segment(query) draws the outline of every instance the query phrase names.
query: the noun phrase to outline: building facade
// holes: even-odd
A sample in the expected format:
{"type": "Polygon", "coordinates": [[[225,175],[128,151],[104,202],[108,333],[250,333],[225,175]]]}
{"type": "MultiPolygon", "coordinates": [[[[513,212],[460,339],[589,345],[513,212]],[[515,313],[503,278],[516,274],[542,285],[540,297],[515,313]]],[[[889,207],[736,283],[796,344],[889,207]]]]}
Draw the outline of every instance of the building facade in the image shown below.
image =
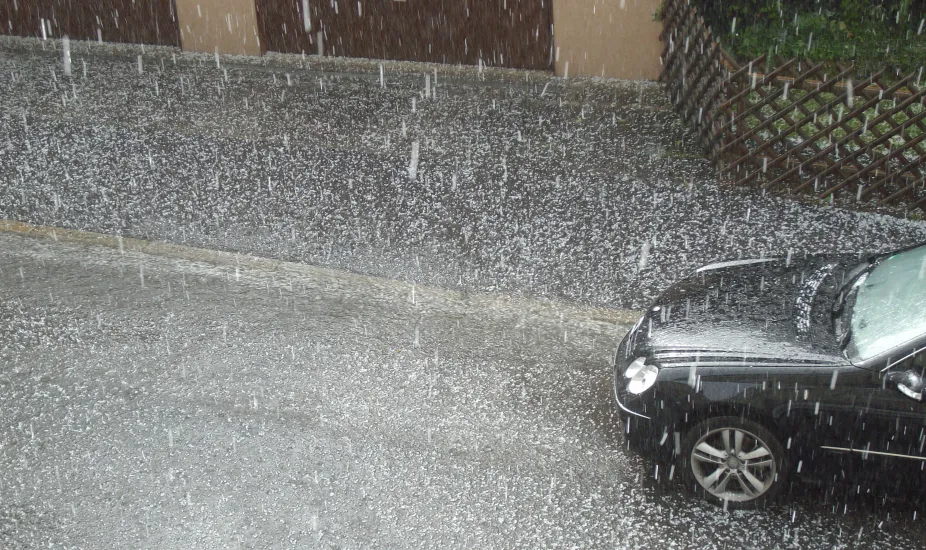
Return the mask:
{"type": "Polygon", "coordinates": [[[660,0],[93,0],[0,0],[0,22],[4,33],[25,36],[59,37],[65,35],[80,39],[179,46],[190,51],[262,56],[267,51],[305,54],[492,66],[552,71],[561,76],[591,76],[632,79],[657,79],[661,46],[658,39],[660,24],[652,19],[660,0]]]}

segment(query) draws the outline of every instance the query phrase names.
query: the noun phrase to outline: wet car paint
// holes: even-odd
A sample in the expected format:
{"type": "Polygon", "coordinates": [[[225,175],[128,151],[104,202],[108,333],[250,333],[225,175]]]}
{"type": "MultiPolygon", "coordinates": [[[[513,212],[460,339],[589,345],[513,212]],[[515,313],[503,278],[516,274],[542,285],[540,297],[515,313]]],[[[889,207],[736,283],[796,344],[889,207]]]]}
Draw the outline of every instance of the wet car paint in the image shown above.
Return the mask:
{"type": "MultiPolygon", "coordinates": [[[[628,439],[652,457],[671,458],[680,453],[679,441],[696,422],[715,416],[745,416],[769,428],[787,449],[790,471],[801,476],[830,481],[851,476],[853,482],[887,481],[887,485],[898,485],[898,480],[882,480],[884,468],[921,472],[926,462],[924,428],[926,424],[926,405],[905,395],[885,381],[884,368],[895,361],[886,356],[853,365],[834,332],[832,309],[852,280],[883,256],[817,256],[757,259],[708,265],[668,289],[650,308],[617,348],[614,366],[614,388],[628,439]],[[639,356],[660,369],[655,385],[638,396],[627,391],[624,371],[639,356]]],[[[914,361],[923,362],[914,352],[926,346],[926,340],[909,343],[910,356],[890,369],[906,368],[914,361]]]]}

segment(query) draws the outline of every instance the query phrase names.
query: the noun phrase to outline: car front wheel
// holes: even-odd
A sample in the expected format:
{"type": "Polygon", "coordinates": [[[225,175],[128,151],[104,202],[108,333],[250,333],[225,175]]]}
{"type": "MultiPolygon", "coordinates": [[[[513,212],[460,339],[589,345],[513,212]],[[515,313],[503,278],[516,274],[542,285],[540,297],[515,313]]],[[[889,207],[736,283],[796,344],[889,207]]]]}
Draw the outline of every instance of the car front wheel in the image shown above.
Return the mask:
{"type": "Polygon", "coordinates": [[[715,417],[701,422],[690,429],[683,442],[681,455],[688,484],[708,500],[731,509],[748,509],[761,508],[774,499],[784,484],[787,473],[787,462],[784,448],[773,434],[758,423],[738,417],[715,417]]]}

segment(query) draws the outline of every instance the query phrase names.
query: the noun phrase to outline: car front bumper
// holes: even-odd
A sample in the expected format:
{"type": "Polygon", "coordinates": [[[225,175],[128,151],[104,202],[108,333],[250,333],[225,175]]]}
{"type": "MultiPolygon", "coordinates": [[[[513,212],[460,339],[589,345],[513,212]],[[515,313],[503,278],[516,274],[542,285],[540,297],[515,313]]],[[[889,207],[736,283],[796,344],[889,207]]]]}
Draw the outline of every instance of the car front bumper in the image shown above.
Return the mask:
{"type": "Polygon", "coordinates": [[[631,344],[635,331],[639,324],[623,338],[618,347],[614,359],[613,384],[614,396],[622,417],[630,416],[645,420],[652,420],[652,414],[646,414],[646,404],[642,396],[632,394],[627,391],[628,379],[623,375],[630,364],[635,358],[633,354],[628,352],[628,348],[631,344]]]}
{"type": "Polygon", "coordinates": [[[639,355],[631,348],[635,347],[634,334],[633,329],[620,343],[614,357],[613,390],[621,423],[621,429],[626,440],[637,449],[652,457],[659,456],[670,456],[671,451],[677,447],[680,435],[677,431],[679,424],[677,415],[671,406],[671,401],[660,395],[658,385],[639,394],[630,393],[627,389],[629,381],[624,374],[628,367],[639,355]]]}

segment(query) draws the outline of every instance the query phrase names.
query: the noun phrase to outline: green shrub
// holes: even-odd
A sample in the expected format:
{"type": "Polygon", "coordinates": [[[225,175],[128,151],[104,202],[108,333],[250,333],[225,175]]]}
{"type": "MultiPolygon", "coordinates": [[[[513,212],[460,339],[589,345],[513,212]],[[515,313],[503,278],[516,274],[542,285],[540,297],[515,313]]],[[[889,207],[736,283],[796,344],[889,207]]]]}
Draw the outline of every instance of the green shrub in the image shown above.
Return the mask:
{"type": "Polygon", "coordinates": [[[905,72],[916,71],[926,64],[926,0],[886,0],[879,2],[860,0],[725,0],[697,0],[708,23],[720,37],[726,49],[741,59],[751,59],[763,54],[827,62],[854,62],[865,72],[888,66],[905,72]]]}

